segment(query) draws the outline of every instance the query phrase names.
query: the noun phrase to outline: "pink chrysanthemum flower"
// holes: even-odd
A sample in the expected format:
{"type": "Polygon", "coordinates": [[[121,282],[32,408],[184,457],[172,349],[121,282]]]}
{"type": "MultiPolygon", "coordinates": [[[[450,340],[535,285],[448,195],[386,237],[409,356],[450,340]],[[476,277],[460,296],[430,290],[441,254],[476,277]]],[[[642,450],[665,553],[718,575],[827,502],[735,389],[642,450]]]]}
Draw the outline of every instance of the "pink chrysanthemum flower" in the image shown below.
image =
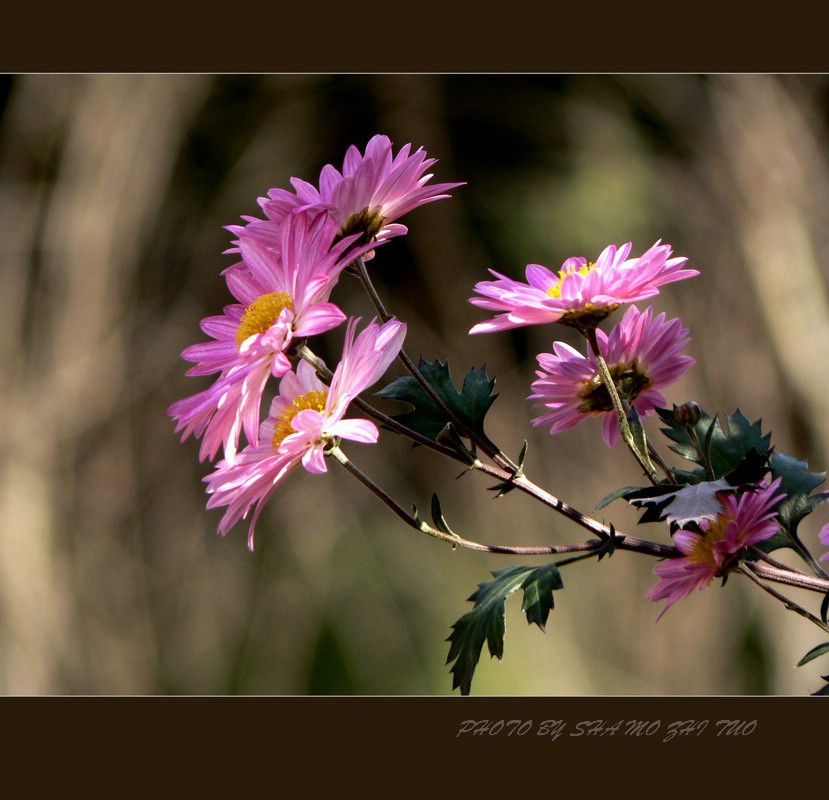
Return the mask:
{"type": "Polygon", "coordinates": [[[380,379],[402,346],[407,325],[392,319],[381,326],[373,321],[355,338],[357,319],[351,319],[347,327],[342,359],[334,372],[330,386],[323,384],[307,361],[301,361],[295,372],[287,372],[280,381],[279,394],[273,401],[268,418],[262,423],[258,444],[248,446],[238,454],[233,465],[226,460],[219,462],[214,473],[206,478],[210,495],[207,508],[228,507],[217,529],[223,535],[255,506],[249,529],[249,546],[252,550],[255,524],[265,504],[284,477],[301,462],[308,472],[319,474],[327,471],[324,450],[334,438],[374,444],[379,436],[377,426],[368,419],[343,419],[349,404],[359,394],[380,379]]]}
{"type": "MultiPolygon", "coordinates": [[[[824,545],[829,546],[829,523],[823,527],[819,533],[819,541],[824,545]]],[[[828,551],[822,555],[819,560],[824,561],[829,560],[829,551],[828,551]]]]}
{"type": "MultiPolygon", "coordinates": [[[[673,383],[695,363],[694,358],[680,353],[689,340],[688,333],[679,319],[666,320],[664,312],[654,318],[651,307],[640,313],[636,306],[630,306],[620,322],[607,335],[601,330],[596,331],[599,347],[617,386],[621,399],[634,407],[641,417],[652,415],[656,407],[665,407],[666,399],[659,390],[673,383]]],[[[555,354],[543,353],[536,356],[541,369],[536,371],[538,379],[532,383],[533,394],[527,399],[541,401],[535,405],[548,410],[531,422],[535,426],[549,426],[551,435],[573,427],[596,415],[602,415],[602,436],[608,446],[614,446],[620,439],[619,423],[608,392],[601,379],[593,352],[586,356],[565,343],[555,342],[553,346],[555,354]]]]}
{"type": "Polygon", "coordinates": [[[652,601],[666,600],[666,606],[659,615],[658,620],[677,601],[688,596],[696,589],[702,590],[711,584],[714,578],[728,571],[734,561],[733,557],[743,549],[773,536],[779,529],[775,507],[786,497],[785,493],[777,493],[782,479],[778,478],[769,485],[742,493],[738,498],[732,493],[717,493],[724,510],[713,520],[703,519],[698,523],[704,534],[680,529],[674,536],[674,543],[684,556],[657,563],[653,571],[661,580],[647,591],[646,598],[652,601]]]}
{"type": "Polygon", "coordinates": [[[210,388],[170,405],[167,413],[177,421],[176,431],[183,430],[182,441],[191,434],[204,437],[200,450],[200,459],[213,458],[222,444],[228,461],[233,461],[242,428],[249,442],[257,443],[261,397],[269,376],[279,377],[290,370],[289,351],[294,341],[330,330],[345,320],[345,314],[327,299],[342,270],[368,246],[353,247],[355,237],[344,238],[332,247],[337,225],[323,214],[295,213],[282,229],[279,256],[257,241],[244,237],[239,241],[243,261],[225,271],[228,286],[239,303],[226,306],[223,315],[205,318],[200,326],[214,341],[193,345],[183,350],[182,357],[198,364],[187,375],[222,374],[210,388]]]}
{"type": "Polygon", "coordinates": [[[477,324],[469,331],[473,334],[497,331],[526,325],[558,322],[582,329],[594,327],[622,304],[644,300],[657,294],[661,285],[696,276],[699,271],[682,269],[688,258],[670,258],[672,248],[658,241],[639,258],[629,258],[631,242],[619,248],[611,244],[602,251],[595,263],[589,263],[582,257],[568,258],[557,273],[537,264],[529,264],[526,269],[527,283],[516,281],[491,270],[498,280],[480,282],[474,287],[479,296],[469,298],[472,304],[491,311],[500,312],[493,319],[477,324]]]}
{"type": "Polygon", "coordinates": [[[422,147],[411,154],[411,144],[404,145],[394,157],[388,136],[376,135],[367,144],[363,156],[355,145],[348,148],[341,173],[330,163],[321,170],[318,188],[299,178],[290,179],[296,193],[280,188],[269,190],[268,197],[258,200],[268,219],[262,220],[246,216],[247,226],[229,226],[229,230],[258,239],[269,247],[278,247],[278,231],[287,215],[297,208],[325,208],[338,225],[341,237],[359,233],[362,241],[380,244],[393,237],[406,234],[408,228],[394,221],[422,204],[449,197],[448,191],[464,184],[460,183],[427,184],[433,174],[424,174],[438,159],[428,158],[422,147]]]}

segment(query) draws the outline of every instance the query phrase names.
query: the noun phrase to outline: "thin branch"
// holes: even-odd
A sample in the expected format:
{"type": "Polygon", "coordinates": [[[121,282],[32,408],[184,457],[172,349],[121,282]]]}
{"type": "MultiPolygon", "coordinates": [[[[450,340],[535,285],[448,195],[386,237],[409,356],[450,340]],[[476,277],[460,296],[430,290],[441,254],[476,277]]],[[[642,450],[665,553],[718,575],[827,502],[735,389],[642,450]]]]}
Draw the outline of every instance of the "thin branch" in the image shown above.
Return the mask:
{"type": "Polygon", "coordinates": [[[518,547],[498,545],[487,545],[440,531],[407,511],[395,500],[349,460],[345,454],[337,447],[333,446],[326,451],[326,455],[332,457],[382,501],[402,520],[409,526],[421,532],[457,547],[478,551],[514,555],[550,555],[579,552],[588,552],[600,550],[603,545],[601,540],[570,545],[550,546],[534,546],[518,547]]]}
{"type": "MultiPolygon", "coordinates": [[[[485,436],[480,435],[471,429],[447,406],[445,402],[426,379],[403,348],[398,355],[400,361],[440,411],[453,425],[499,465],[517,472],[519,467],[485,436]]],[[[387,322],[392,316],[385,307],[371,280],[362,257],[358,257],[353,264],[358,277],[370,298],[383,322],[387,322]]]]}
{"type": "Polygon", "coordinates": [[[783,603],[786,608],[804,617],[823,630],[829,633],[829,625],[801,606],[766,584],[761,581],[751,570],[741,566],[738,571],[748,577],[766,592],[783,603]]]}

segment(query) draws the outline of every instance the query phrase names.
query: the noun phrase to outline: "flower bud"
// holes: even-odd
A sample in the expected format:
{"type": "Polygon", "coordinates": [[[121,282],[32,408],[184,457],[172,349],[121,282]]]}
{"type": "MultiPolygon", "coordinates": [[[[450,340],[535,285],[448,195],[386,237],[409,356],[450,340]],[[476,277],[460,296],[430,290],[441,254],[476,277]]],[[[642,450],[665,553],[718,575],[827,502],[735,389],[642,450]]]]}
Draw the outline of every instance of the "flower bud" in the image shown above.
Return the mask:
{"type": "Polygon", "coordinates": [[[690,401],[679,406],[673,404],[673,413],[674,419],[679,425],[688,426],[695,426],[699,420],[701,415],[701,410],[699,405],[695,401],[690,401]]]}

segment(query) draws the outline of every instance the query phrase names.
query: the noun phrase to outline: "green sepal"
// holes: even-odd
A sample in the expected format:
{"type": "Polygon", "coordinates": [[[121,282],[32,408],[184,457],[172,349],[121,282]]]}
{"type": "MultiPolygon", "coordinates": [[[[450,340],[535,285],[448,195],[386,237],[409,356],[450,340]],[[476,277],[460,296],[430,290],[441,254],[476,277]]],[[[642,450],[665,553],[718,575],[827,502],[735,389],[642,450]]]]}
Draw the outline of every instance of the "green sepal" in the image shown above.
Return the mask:
{"type": "Polygon", "coordinates": [[[821,656],[829,652],[829,642],[824,643],[814,647],[804,655],[796,665],[796,667],[800,667],[821,656]]]}
{"type": "Polygon", "coordinates": [[[646,464],[649,466],[652,474],[656,472],[649,456],[646,436],[639,412],[632,405],[628,410],[626,416],[626,420],[633,439],[633,444],[646,464]]]}
{"type": "Polygon", "coordinates": [[[524,590],[523,610],[530,624],[534,623],[544,630],[550,611],[554,606],[553,591],[564,587],[558,568],[554,563],[539,567],[511,566],[492,573],[494,580],[481,583],[468,600],[474,603],[473,609],[464,615],[452,625],[452,632],[446,640],[451,643],[446,663],[455,662],[450,670],[453,674],[453,689],[460,688],[462,695],[468,695],[483,646],[487,644],[490,655],[499,659],[503,658],[505,627],[505,599],[520,588],[524,590]]]}
{"type": "Polygon", "coordinates": [[[434,525],[440,531],[448,535],[458,538],[460,538],[455,532],[451,530],[443,515],[439,499],[437,494],[433,493],[431,501],[431,513],[434,525]]]}
{"type": "MultiPolygon", "coordinates": [[[[483,424],[485,416],[497,396],[491,394],[496,381],[487,376],[485,367],[470,370],[465,377],[460,392],[455,386],[447,362],[442,362],[438,359],[430,363],[421,358],[418,365],[418,369],[429,385],[448,408],[473,432],[483,435],[483,424]]],[[[398,378],[375,394],[379,398],[403,401],[412,406],[414,410],[392,417],[397,421],[413,430],[435,440],[449,420],[413,376],[404,376],[398,378]]]]}

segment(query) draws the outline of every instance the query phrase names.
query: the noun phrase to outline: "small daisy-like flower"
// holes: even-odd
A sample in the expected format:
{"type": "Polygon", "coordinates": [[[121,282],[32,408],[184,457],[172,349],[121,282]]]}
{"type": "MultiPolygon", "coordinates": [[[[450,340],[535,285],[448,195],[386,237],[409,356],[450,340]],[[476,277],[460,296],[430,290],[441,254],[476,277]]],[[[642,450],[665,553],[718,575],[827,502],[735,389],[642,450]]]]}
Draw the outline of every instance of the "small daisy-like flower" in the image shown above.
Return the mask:
{"type": "Polygon", "coordinates": [[[342,270],[367,247],[353,248],[354,236],[331,245],[337,233],[337,225],[321,213],[299,212],[292,215],[282,229],[279,255],[257,241],[244,237],[239,241],[243,261],[224,271],[228,286],[239,303],[226,306],[223,315],[205,318],[200,327],[215,340],[194,345],[182,351],[182,358],[198,363],[188,371],[188,375],[222,374],[210,388],[170,405],[167,413],[177,421],[176,431],[183,430],[182,441],[190,435],[203,436],[200,459],[213,458],[222,444],[228,460],[233,461],[242,428],[250,442],[257,442],[261,396],[269,376],[279,377],[290,370],[289,351],[295,340],[325,332],[345,321],[345,314],[327,299],[342,270]]]}
{"type": "Polygon", "coordinates": [[[473,334],[497,331],[526,325],[558,322],[582,329],[593,328],[622,304],[644,300],[657,294],[661,285],[699,275],[698,270],[682,269],[688,258],[671,258],[672,248],[658,241],[639,258],[629,258],[631,242],[619,248],[611,245],[604,249],[594,263],[580,257],[567,259],[557,273],[537,264],[529,264],[526,269],[527,283],[516,281],[491,270],[498,280],[480,282],[474,287],[479,296],[470,297],[471,304],[499,313],[493,319],[477,324],[469,331],[473,334]]]}
{"type": "Polygon", "coordinates": [[[712,520],[703,519],[698,523],[703,533],[681,530],[674,535],[674,543],[683,556],[657,563],[653,571],[661,580],[644,595],[651,601],[666,599],[666,606],[659,615],[658,620],[673,603],[688,596],[696,589],[702,590],[711,584],[714,578],[728,571],[734,562],[734,556],[744,549],[773,536],[779,529],[775,507],[786,497],[785,493],[777,493],[782,479],[778,478],[769,485],[743,492],[739,498],[732,493],[719,493],[724,510],[712,520]]]}
{"type": "MultiPolygon", "coordinates": [[[[650,307],[641,313],[632,305],[608,336],[601,330],[596,331],[599,347],[621,397],[643,417],[653,415],[655,407],[665,407],[666,401],[660,390],[676,381],[696,362],[692,357],[680,353],[689,341],[688,333],[679,319],[666,320],[664,312],[654,318],[650,307]]],[[[539,401],[536,406],[547,410],[531,422],[535,427],[549,426],[551,435],[573,427],[595,416],[602,416],[602,436],[608,446],[614,446],[620,439],[619,423],[607,389],[601,379],[593,352],[586,356],[565,343],[554,342],[554,354],[542,353],[537,356],[540,369],[536,371],[538,379],[532,383],[533,394],[527,399],[539,401]]]]}
{"type": "Polygon", "coordinates": [[[406,333],[406,325],[393,319],[380,326],[374,320],[355,338],[357,318],[348,323],[342,358],[328,387],[319,379],[310,364],[302,360],[295,371],[286,373],[280,383],[279,394],[273,401],[268,418],[262,423],[258,443],[244,448],[232,464],[225,460],[218,463],[215,472],[206,478],[210,495],[207,508],[228,506],[219,526],[219,532],[223,535],[255,506],[249,529],[248,545],[252,550],[255,524],[267,501],[287,474],[301,463],[307,471],[318,474],[327,472],[324,450],[333,440],[344,439],[364,443],[376,443],[379,435],[376,425],[368,419],[344,419],[349,403],[359,394],[380,379],[400,350],[406,333]]]}
{"type": "Polygon", "coordinates": [[[458,182],[427,185],[433,174],[423,174],[437,161],[420,148],[411,154],[411,144],[404,145],[396,155],[392,154],[392,143],[386,135],[376,135],[367,143],[364,156],[354,145],[348,148],[341,171],[329,164],[322,169],[318,188],[299,178],[290,179],[296,193],[280,188],[270,190],[267,198],[259,198],[267,220],[246,217],[247,226],[229,226],[229,230],[256,238],[271,248],[278,246],[278,231],[287,215],[297,208],[324,208],[338,224],[340,236],[358,234],[363,242],[383,243],[392,237],[407,234],[407,227],[394,221],[410,211],[424,204],[449,197],[448,191],[464,184],[458,182]]]}

